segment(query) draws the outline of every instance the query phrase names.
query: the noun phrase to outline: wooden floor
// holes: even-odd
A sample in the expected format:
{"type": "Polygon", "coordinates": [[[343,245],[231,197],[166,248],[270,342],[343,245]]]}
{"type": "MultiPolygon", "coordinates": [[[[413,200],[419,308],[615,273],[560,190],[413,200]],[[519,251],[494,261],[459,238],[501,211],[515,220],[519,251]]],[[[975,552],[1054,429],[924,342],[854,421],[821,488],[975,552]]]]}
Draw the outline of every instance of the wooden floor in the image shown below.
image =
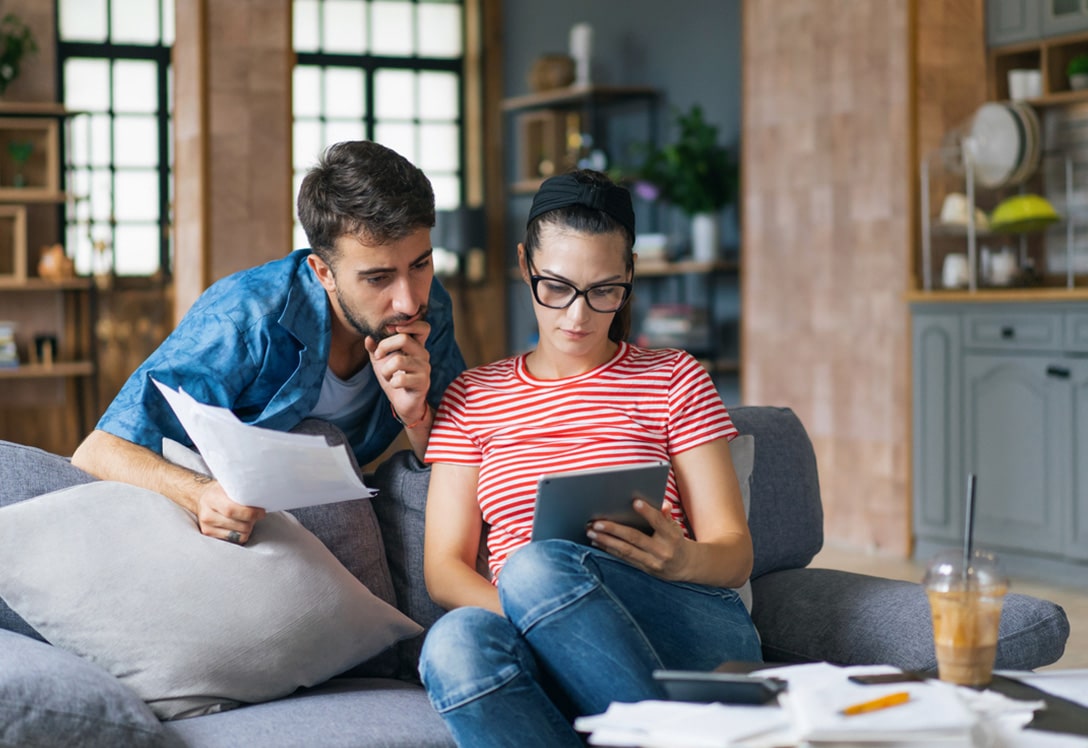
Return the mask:
{"type": "MultiPolygon", "coordinates": [[[[1036,581],[1014,578],[1010,586],[1013,591],[1046,599],[1061,605],[1069,618],[1071,631],[1063,657],[1056,663],[1043,669],[1088,668],[1088,588],[1061,587],[1043,584],[1036,581]]],[[[826,546],[810,565],[814,567],[838,569],[903,580],[921,581],[925,567],[919,562],[907,559],[893,558],[826,546]]]]}

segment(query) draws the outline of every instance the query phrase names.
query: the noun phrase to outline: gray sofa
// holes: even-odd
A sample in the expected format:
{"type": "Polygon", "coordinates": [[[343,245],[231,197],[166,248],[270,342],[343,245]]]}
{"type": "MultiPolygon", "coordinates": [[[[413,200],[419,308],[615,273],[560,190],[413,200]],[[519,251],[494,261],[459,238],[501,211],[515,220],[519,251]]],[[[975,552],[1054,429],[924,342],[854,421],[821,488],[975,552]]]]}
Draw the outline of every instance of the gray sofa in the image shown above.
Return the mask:
{"type": "MultiPolygon", "coordinates": [[[[402,642],[367,666],[277,700],[192,718],[160,723],[136,695],[102,669],[41,640],[36,631],[0,601],[0,746],[52,745],[311,746],[446,746],[453,742],[415,679],[414,667],[422,637],[402,642]]],[[[730,411],[740,431],[755,435],[755,460],[750,482],[750,523],[755,547],[752,614],[762,639],[765,659],[778,662],[827,661],[843,664],[887,663],[910,669],[936,669],[928,604],[920,585],[831,570],[806,568],[823,543],[823,520],[815,456],[803,425],[788,408],[738,407],[730,411]]],[[[382,465],[368,482],[380,492],[373,502],[398,609],[425,627],[443,613],[427,596],[422,580],[422,538],[423,510],[429,474],[409,452],[401,452],[382,465]]],[[[996,667],[1029,670],[1058,660],[1070,631],[1064,611],[1056,604],[1012,593],[1004,605],[996,667]]],[[[58,456],[4,442],[0,446],[0,507],[92,479],[58,456]]],[[[354,575],[366,579],[343,533],[364,502],[346,502],[296,513],[299,520],[316,534],[354,575]]]]}

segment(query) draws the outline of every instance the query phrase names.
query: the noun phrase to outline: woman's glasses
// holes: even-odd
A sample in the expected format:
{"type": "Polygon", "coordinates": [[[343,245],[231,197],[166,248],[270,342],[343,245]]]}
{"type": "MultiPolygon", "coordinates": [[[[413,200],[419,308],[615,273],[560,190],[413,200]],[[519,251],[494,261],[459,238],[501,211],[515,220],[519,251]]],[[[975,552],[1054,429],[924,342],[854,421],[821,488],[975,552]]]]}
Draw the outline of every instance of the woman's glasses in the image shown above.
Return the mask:
{"type": "Polygon", "coordinates": [[[588,307],[597,313],[612,313],[620,310],[629,298],[632,288],[632,283],[605,283],[592,285],[584,289],[580,289],[568,282],[559,279],[534,274],[530,276],[532,292],[537,302],[543,306],[554,309],[563,309],[568,307],[580,296],[584,296],[588,307]]]}

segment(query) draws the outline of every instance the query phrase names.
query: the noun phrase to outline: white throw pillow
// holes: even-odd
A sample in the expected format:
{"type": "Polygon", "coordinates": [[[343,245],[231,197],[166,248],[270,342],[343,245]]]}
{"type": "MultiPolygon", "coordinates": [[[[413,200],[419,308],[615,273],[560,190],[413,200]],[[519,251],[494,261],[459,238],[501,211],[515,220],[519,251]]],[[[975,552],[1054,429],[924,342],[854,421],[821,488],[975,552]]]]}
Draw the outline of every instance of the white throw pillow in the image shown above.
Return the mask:
{"type": "Polygon", "coordinates": [[[302,686],[315,685],[378,654],[399,640],[422,633],[421,627],[375,596],[346,569],[311,532],[286,512],[271,513],[258,522],[248,545],[240,546],[199,534],[195,516],[158,494],[126,484],[102,481],[68,488],[0,509],[0,597],[50,642],[98,664],[136,692],[161,719],[195,716],[285,696],[302,686]]]}

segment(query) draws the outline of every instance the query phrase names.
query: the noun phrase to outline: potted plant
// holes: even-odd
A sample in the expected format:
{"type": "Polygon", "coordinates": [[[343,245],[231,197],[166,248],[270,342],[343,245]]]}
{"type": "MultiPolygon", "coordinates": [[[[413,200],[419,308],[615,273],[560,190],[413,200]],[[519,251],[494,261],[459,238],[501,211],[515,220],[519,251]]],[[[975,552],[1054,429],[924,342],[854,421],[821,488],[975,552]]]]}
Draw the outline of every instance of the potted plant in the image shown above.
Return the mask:
{"type": "Polygon", "coordinates": [[[16,15],[8,12],[0,21],[0,97],[4,94],[7,88],[19,75],[21,63],[26,55],[36,52],[38,47],[30,28],[16,15]]]}
{"type": "Polygon", "coordinates": [[[694,105],[686,112],[676,112],[675,121],[679,134],[675,141],[660,148],[650,150],[638,172],[635,190],[644,196],[661,198],[682,210],[692,221],[692,250],[696,260],[716,259],[719,247],[718,228],[719,211],[736,200],[738,188],[738,166],[733,152],[718,143],[718,128],[706,120],[700,105],[694,105]]]}
{"type": "Polygon", "coordinates": [[[1078,90],[1088,88],[1088,54],[1079,54],[1071,59],[1067,65],[1065,70],[1071,89],[1078,90]]]}

